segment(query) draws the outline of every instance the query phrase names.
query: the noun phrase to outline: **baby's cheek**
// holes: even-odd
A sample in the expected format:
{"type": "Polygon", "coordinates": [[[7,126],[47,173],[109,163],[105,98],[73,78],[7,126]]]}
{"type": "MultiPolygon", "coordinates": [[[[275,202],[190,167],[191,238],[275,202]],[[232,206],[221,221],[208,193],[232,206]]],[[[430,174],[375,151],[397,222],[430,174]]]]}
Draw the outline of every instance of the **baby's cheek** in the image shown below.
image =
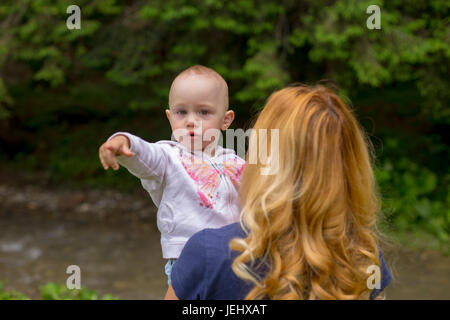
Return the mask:
{"type": "Polygon", "coordinates": [[[211,127],[203,131],[202,138],[203,136],[203,141],[205,141],[212,142],[220,139],[221,134],[222,134],[220,129],[215,127],[211,127]]]}

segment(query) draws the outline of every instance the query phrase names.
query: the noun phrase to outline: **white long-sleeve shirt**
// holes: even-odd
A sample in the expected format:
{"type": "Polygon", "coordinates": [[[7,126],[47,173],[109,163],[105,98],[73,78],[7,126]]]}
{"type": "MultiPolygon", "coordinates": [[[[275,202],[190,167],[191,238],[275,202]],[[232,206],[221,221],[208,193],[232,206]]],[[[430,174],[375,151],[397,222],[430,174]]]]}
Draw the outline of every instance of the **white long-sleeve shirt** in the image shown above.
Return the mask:
{"type": "Polygon", "coordinates": [[[154,143],[149,143],[138,137],[126,132],[118,132],[111,136],[108,140],[118,135],[125,135],[130,140],[130,149],[135,155],[131,157],[118,156],[117,161],[131,173],[140,179],[143,187],[150,195],[157,208],[157,225],[161,235],[162,252],[165,259],[178,258],[187,240],[195,233],[206,228],[218,228],[239,221],[240,210],[239,209],[237,192],[232,181],[238,183],[245,164],[244,160],[237,156],[233,149],[227,149],[217,146],[215,155],[211,157],[200,151],[190,151],[178,142],[165,140],[154,143]]]}

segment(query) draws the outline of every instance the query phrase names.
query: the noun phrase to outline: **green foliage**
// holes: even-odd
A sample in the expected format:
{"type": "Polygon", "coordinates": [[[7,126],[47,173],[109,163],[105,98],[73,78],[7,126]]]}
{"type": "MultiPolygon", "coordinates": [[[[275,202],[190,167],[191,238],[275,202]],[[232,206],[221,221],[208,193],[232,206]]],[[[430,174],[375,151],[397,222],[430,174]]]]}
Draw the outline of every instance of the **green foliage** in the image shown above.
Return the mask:
{"type": "MultiPolygon", "coordinates": [[[[394,82],[414,81],[425,102],[422,108],[424,115],[448,123],[450,115],[446,103],[448,99],[448,61],[450,50],[448,39],[449,2],[444,0],[417,1],[413,4],[402,1],[364,0],[312,1],[270,1],[244,0],[225,2],[214,0],[203,1],[163,0],[123,3],[115,0],[101,1],[76,1],[82,12],[82,26],[80,30],[68,30],[65,24],[68,15],[65,9],[73,2],[69,0],[13,1],[2,1],[0,9],[0,18],[5,21],[0,29],[0,68],[7,68],[0,76],[8,84],[12,67],[18,64],[28,67],[27,79],[56,87],[68,83],[77,73],[77,69],[98,70],[110,81],[122,86],[146,86],[156,103],[164,103],[166,99],[166,88],[176,73],[193,64],[202,63],[219,70],[225,78],[238,85],[233,97],[242,107],[249,103],[259,103],[273,90],[293,81],[309,81],[322,76],[335,80],[347,93],[358,85],[381,87],[394,82]],[[368,30],[366,26],[367,7],[374,4],[381,6],[382,30],[368,30]],[[317,69],[315,77],[308,79],[303,72],[306,66],[297,64],[299,54],[317,69]]],[[[0,104],[11,103],[7,95],[0,82],[0,104]]],[[[141,104],[131,101],[130,105],[137,107],[141,104]]]]}
{"type": "Polygon", "coordinates": [[[42,300],[118,300],[118,298],[111,296],[113,295],[108,294],[101,296],[95,291],[84,288],[79,289],[75,289],[69,290],[65,285],[53,283],[49,283],[39,288],[42,296],[42,300]]]}
{"type": "MultiPolygon", "coordinates": [[[[65,285],[53,283],[47,283],[39,288],[42,300],[118,300],[118,298],[108,294],[101,296],[94,290],[89,290],[85,288],[69,290],[65,285]]],[[[19,292],[15,291],[6,291],[3,289],[3,285],[0,281],[0,300],[29,300],[29,298],[19,292]]]]}
{"type": "MultiPolygon", "coordinates": [[[[383,210],[387,219],[391,225],[395,226],[396,230],[402,232],[414,231],[419,227],[423,230],[436,237],[442,243],[448,245],[450,238],[450,173],[447,167],[447,173],[439,180],[436,174],[425,167],[420,166],[415,162],[408,158],[403,157],[396,159],[385,159],[383,163],[375,169],[376,178],[382,192],[383,204],[383,210]]],[[[399,147],[398,141],[388,138],[386,148],[395,149],[399,147]]]]}
{"type": "Polygon", "coordinates": [[[0,119],[9,117],[10,116],[10,112],[5,108],[5,105],[11,105],[13,101],[11,97],[7,91],[4,84],[3,80],[0,77],[0,119]]]}
{"type": "Polygon", "coordinates": [[[8,292],[3,289],[3,284],[4,283],[0,282],[0,300],[30,300],[26,296],[19,292],[15,291],[8,291],[8,292]]]}
{"type": "Polygon", "coordinates": [[[308,54],[310,61],[327,66],[325,75],[335,80],[347,91],[361,84],[377,87],[381,87],[396,82],[415,81],[419,91],[425,99],[422,111],[424,115],[450,124],[450,112],[447,105],[449,100],[448,81],[448,60],[450,56],[450,46],[448,40],[449,2],[444,0],[427,1],[423,0],[412,3],[403,1],[342,0],[334,2],[328,6],[324,6],[322,2],[311,3],[294,27],[289,39],[293,48],[311,47],[308,54]],[[381,10],[381,30],[367,30],[366,25],[366,8],[370,5],[378,5],[381,10]]]}

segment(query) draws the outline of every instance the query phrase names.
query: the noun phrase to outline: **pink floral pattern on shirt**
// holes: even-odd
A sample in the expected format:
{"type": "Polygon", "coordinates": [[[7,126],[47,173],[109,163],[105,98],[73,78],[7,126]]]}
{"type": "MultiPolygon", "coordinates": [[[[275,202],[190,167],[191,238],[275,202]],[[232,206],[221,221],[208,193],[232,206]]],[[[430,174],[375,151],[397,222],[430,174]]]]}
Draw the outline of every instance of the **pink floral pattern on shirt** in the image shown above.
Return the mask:
{"type": "Polygon", "coordinates": [[[212,164],[209,160],[206,160],[196,157],[192,154],[181,151],[180,156],[181,163],[188,174],[197,186],[197,194],[200,200],[200,205],[208,208],[213,209],[219,196],[217,189],[220,183],[221,176],[228,176],[235,185],[239,184],[240,178],[241,175],[245,166],[245,161],[237,157],[228,159],[221,163],[216,163],[212,164]]]}

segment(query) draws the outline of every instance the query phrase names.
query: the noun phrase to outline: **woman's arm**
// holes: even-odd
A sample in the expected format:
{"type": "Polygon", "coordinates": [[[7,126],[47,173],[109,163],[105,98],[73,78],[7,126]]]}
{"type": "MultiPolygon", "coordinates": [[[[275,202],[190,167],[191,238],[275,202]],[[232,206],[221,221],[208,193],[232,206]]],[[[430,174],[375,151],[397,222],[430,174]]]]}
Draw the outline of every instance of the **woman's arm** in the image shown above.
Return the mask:
{"type": "Polygon", "coordinates": [[[171,283],[167,292],[165,299],[196,300],[205,298],[205,290],[207,286],[206,267],[207,263],[206,256],[205,243],[209,241],[204,237],[206,230],[202,230],[193,235],[186,243],[180,255],[174,264],[170,275],[171,283]]]}

